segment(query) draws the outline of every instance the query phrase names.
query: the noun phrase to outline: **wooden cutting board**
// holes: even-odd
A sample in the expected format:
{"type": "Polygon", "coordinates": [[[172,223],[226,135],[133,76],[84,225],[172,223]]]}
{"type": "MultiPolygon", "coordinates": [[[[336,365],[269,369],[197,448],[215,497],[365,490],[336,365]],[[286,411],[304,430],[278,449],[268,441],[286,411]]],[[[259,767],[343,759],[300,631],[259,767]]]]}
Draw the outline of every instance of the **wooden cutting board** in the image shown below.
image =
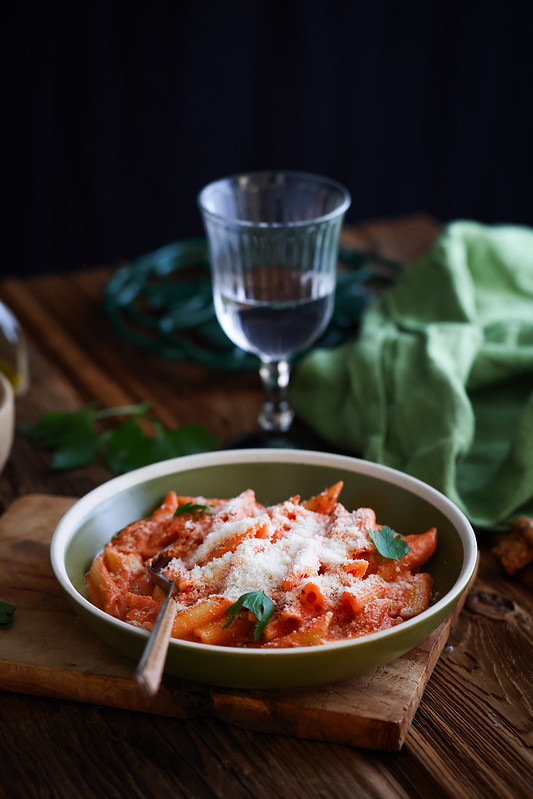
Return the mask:
{"type": "Polygon", "coordinates": [[[251,730],[396,752],[401,748],[429,678],[443,648],[459,608],[425,642],[391,664],[343,682],[296,691],[239,691],[185,682],[166,676],[158,696],[151,700],[143,696],[134,680],[135,663],[117,653],[88,629],[77,616],[54,577],[49,560],[49,543],[57,522],[75,500],[65,497],[32,494],[18,498],[0,519],[0,599],[16,605],[14,621],[9,628],[0,629],[0,690],[104,705],[180,718],[208,716],[251,730]]]}

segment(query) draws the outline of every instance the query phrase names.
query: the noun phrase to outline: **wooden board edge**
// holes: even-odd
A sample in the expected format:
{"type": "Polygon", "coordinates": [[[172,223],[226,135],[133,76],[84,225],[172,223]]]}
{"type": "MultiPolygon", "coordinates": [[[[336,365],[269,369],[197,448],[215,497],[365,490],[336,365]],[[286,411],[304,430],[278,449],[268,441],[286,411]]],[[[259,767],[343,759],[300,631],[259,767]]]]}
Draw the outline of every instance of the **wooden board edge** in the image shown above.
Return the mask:
{"type": "MultiPolygon", "coordinates": [[[[59,687],[56,669],[28,664],[12,664],[0,662],[0,690],[69,701],[101,705],[183,719],[199,717],[211,717],[241,728],[270,734],[316,740],[384,751],[399,751],[402,747],[434,668],[448,639],[450,630],[462,609],[477,573],[477,565],[472,579],[452,613],[433,634],[434,640],[428,651],[429,657],[417,690],[398,719],[370,717],[363,711],[348,717],[335,711],[330,712],[327,719],[321,718],[316,708],[292,705],[277,695],[249,696],[197,684],[173,685],[171,679],[154,700],[148,700],[140,691],[135,681],[106,675],[91,674],[89,679],[80,679],[80,673],[63,670],[59,687]],[[113,680],[113,691],[109,686],[109,679],[113,680]]],[[[12,502],[4,516],[10,512],[16,513],[18,504],[31,501],[40,505],[44,500],[63,501],[66,509],[77,500],[73,497],[48,495],[35,493],[21,496],[12,502]]]]}
{"type": "Polygon", "coordinates": [[[326,722],[320,715],[320,709],[291,707],[268,697],[241,697],[199,685],[194,687],[187,683],[186,691],[163,687],[157,697],[150,699],[144,696],[135,682],[113,677],[113,690],[109,685],[109,677],[94,675],[81,686],[79,673],[64,671],[58,683],[56,670],[43,667],[38,669],[28,664],[0,664],[0,690],[5,692],[84,704],[100,705],[128,711],[146,713],[184,720],[207,717],[250,731],[285,737],[304,739],[383,751],[399,751],[403,742],[400,734],[401,724],[387,720],[377,721],[364,715],[348,718],[341,713],[329,713],[326,722]],[[176,694],[181,694],[181,701],[176,701],[176,694]]]}
{"type": "Polygon", "coordinates": [[[254,699],[253,707],[248,704],[241,708],[235,704],[234,697],[221,696],[215,693],[213,697],[217,718],[240,728],[286,737],[319,741],[331,744],[349,745],[353,747],[385,751],[398,751],[401,747],[401,726],[398,722],[371,718],[365,714],[348,716],[332,711],[328,712],[327,718],[321,717],[320,708],[304,708],[290,705],[267,698],[254,699]]]}

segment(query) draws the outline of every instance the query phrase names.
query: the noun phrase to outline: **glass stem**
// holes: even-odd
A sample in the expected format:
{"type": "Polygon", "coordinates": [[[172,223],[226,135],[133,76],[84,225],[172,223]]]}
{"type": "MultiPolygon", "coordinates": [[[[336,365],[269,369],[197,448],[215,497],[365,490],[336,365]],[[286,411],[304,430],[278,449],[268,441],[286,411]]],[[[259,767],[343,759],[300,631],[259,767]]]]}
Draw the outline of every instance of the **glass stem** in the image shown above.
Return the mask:
{"type": "Polygon", "coordinates": [[[263,384],[265,395],[263,406],[259,418],[260,427],[266,431],[285,432],[290,428],[294,414],[290,408],[287,397],[287,392],[290,376],[290,364],[284,360],[276,362],[262,363],[259,372],[263,384]]]}

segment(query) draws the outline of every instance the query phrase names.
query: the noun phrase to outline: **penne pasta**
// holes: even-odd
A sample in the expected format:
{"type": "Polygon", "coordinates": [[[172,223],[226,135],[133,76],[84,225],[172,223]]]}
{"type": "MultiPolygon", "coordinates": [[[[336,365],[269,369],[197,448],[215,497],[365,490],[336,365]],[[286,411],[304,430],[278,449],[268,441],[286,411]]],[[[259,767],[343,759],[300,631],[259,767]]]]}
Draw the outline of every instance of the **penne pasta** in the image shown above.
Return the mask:
{"type": "Polygon", "coordinates": [[[385,524],[378,523],[372,508],[346,509],[339,500],[343,482],[338,482],[303,502],[297,494],[275,505],[263,506],[250,488],[228,499],[187,496],[170,491],[150,517],[133,522],[117,533],[94,560],[85,578],[89,600],[106,612],[144,630],[152,630],[165,597],[165,591],[154,582],[145,566],[151,565],[174,583],[176,608],[172,637],[215,646],[263,647],[274,648],[313,646],[383,630],[416,616],[430,606],[432,577],[421,569],[435,551],[438,536],[435,527],[419,535],[400,535],[385,524]]]}
{"type": "Polygon", "coordinates": [[[319,494],[303,502],[302,505],[305,509],[324,514],[330,514],[333,510],[343,487],[342,481],[339,481],[319,494]]]}
{"type": "Polygon", "coordinates": [[[301,590],[301,594],[300,596],[301,600],[306,606],[311,607],[316,610],[322,610],[326,604],[326,598],[319,585],[315,583],[310,582],[305,584],[301,590]]]}
{"type": "Polygon", "coordinates": [[[191,607],[177,613],[174,621],[172,633],[173,637],[184,638],[190,635],[194,630],[223,617],[226,609],[231,605],[231,601],[223,597],[216,596],[212,596],[199,601],[191,607]]]}
{"type": "Polygon", "coordinates": [[[280,638],[271,641],[264,647],[273,648],[297,647],[319,645],[324,641],[330,623],[333,617],[333,613],[331,611],[316,619],[299,629],[280,638]]]}
{"type": "Polygon", "coordinates": [[[364,608],[368,603],[375,599],[383,597],[387,592],[387,585],[385,581],[377,575],[371,575],[365,580],[360,580],[356,582],[347,590],[342,593],[340,597],[340,601],[349,614],[353,617],[357,616],[364,608]]]}
{"type": "Polygon", "coordinates": [[[246,618],[241,618],[237,620],[232,624],[228,626],[226,617],[224,616],[197,628],[194,631],[195,639],[204,644],[217,645],[237,645],[240,641],[251,639],[253,632],[253,622],[246,618]]]}
{"type": "Polygon", "coordinates": [[[409,588],[404,599],[405,604],[399,609],[399,615],[404,619],[411,618],[420,614],[429,605],[432,583],[430,575],[426,573],[420,573],[413,576],[409,584],[409,588]]]}
{"type": "Polygon", "coordinates": [[[297,555],[295,559],[294,564],[290,572],[282,581],[282,587],[287,591],[291,590],[305,579],[318,574],[321,563],[319,553],[316,547],[309,544],[303,547],[297,555]]]}

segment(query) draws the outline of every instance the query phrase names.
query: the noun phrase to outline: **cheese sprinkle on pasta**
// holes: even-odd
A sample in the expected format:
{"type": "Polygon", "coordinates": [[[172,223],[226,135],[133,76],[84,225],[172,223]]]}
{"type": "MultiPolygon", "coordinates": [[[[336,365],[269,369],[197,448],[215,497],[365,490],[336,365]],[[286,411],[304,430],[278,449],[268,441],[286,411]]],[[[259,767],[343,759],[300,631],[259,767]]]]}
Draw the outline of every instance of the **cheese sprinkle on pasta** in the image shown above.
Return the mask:
{"type": "Polygon", "coordinates": [[[340,482],[302,503],[297,496],[267,508],[260,504],[251,488],[228,500],[176,496],[172,491],[151,517],[129,525],[117,534],[94,561],[85,580],[91,601],[112,615],[144,629],[152,629],[165,595],[152,581],[144,565],[154,562],[178,588],[173,636],[188,640],[225,646],[270,647],[308,646],[361,635],[394,626],[428,608],[432,582],[430,575],[419,570],[435,550],[437,534],[435,528],[419,535],[401,536],[408,545],[406,554],[397,561],[380,555],[368,534],[380,529],[372,510],[364,507],[350,512],[337,500],[343,486],[340,482]],[[243,607],[229,624],[228,610],[242,595],[263,591],[272,601],[275,610],[256,642],[253,637],[255,615],[243,607]],[[195,510],[174,515],[177,508],[191,502],[195,510]]]}

